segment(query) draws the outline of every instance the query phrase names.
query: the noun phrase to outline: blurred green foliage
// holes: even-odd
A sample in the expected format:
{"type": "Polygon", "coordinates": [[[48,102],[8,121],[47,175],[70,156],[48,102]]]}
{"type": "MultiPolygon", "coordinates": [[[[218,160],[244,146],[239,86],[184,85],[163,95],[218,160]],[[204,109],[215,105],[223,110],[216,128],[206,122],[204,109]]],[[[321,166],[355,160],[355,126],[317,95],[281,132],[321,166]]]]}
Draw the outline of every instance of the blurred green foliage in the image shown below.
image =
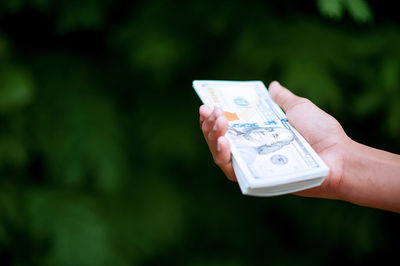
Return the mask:
{"type": "Polygon", "coordinates": [[[368,22],[372,20],[373,16],[372,12],[369,5],[367,1],[361,0],[318,0],[317,2],[320,12],[324,15],[331,18],[338,19],[342,18],[346,10],[355,21],[360,22],[368,22]]]}
{"type": "Polygon", "coordinates": [[[400,232],[398,215],[335,201],[284,196],[272,198],[242,197],[237,185],[227,181],[212,161],[198,126],[198,107],[200,103],[191,87],[192,79],[278,80],[298,94],[307,97],[338,118],[351,138],[372,146],[400,153],[400,37],[398,16],[388,4],[359,0],[277,1],[166,1],[160,0],[138,1],[87,0],[83,1],[15,0],[0,2],[0,257],[2,265],[291,265],[333,265],[344,262],[359,264],[379,263],[394,256],[400,232]]]}

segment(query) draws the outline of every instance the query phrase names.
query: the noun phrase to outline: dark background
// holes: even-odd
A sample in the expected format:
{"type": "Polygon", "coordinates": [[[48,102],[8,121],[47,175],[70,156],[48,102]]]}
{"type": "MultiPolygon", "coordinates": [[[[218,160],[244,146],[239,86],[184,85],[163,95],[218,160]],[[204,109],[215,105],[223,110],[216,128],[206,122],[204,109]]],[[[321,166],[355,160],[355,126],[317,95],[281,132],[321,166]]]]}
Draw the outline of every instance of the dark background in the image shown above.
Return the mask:
{"type": "Polygon", "coordinates": [[[400,154],[400,21],[397,10],[389,1],[339,0],[297,1],[213,1],[209,0],[175,1],[150,0],[146,1],[96,0],[75,1],[16,0],[0,2],[0,265],[298,265],[377,264],[392,259],[398,260],[400,215],[338,201],[304,198],[291,195],[269,198],[242,197],[237,184],[228,181],[214,164],[198,125],[198,108],[201,103],[190,85],[194,79],[263,80],[266,84],[276,79],[301,96],[307,97],[339,120],[351,138],[359,142],[400,154]]]}

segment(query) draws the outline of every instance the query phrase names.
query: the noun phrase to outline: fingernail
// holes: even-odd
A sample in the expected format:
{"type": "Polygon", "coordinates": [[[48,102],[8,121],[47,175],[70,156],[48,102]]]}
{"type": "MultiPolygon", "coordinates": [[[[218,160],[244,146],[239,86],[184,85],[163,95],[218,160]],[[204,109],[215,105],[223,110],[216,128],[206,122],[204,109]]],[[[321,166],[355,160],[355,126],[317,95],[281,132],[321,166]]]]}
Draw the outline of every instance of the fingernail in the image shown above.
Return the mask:
{"type": "Polygon", "coordinates": [[[199,112],[205,111],[209,109],[210,108],[206,105],[201,105],[199,109],[199,112]]]}
{"type": "Polygon", "coordinates": [[[217,143],[217,151],[220,152],[221,150],[221,142],[220,144],[221,140],[220,142],[221,138],[218,138],[217,143]]]}
{"type": "Polygon", "coordinates": [[[279,86],[280,86],[280,83],[277,81],[273,81],[272,83],[271,81],[270,87],[279,86]]]}
{"type": "Polygon", "coordinates": [[[204,121],[204,117],[200,115],[200,122],[203,122],[204,121]]]}

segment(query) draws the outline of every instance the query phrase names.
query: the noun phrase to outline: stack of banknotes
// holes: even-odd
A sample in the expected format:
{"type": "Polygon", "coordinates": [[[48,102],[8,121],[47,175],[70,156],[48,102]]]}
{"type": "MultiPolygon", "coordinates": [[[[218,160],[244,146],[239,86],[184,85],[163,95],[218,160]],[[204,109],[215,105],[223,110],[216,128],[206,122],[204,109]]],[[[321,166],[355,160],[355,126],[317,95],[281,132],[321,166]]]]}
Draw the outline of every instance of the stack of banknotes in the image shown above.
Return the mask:
{"type": "Polygon", "coordinates": [[[264,83],[260,81],[229,81],[195,80],[192,85],[203,103],[213,108],[218,107],[222,108],[229,123],[229,127],[226,136],[231,145],[233,167],[241,190],[243,194],[258,196],[272,196],[290,193],[306,189],[320,185],[328,174],[329,169],[308,143],[289,123],[284,113],[271,97],[264,83]]]}

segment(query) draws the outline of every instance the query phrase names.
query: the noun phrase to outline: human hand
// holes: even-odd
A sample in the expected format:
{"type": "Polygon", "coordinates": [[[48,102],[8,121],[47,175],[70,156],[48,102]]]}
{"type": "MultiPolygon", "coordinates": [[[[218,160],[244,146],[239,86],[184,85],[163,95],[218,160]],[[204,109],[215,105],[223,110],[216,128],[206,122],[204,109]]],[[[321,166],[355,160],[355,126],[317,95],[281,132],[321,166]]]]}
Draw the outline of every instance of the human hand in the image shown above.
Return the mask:
{"type": "MultiPolygon", "coordinates": [[[[273,99],[284,111],[290,124],[297,129],[330,168],[330,173],[321,186],[295,193],[304,196],[331,198],[339,198],[338,194],[342,183],[344,163],[344,148],[352,141],[345,133],[340,124],[331,116],[320,109],[309,100],[295,95],[277,82],[272,82],[269,87],[269,91],[273,99]]],[[[229,179],[235,181],[236,177],[232,165],[229,140],[224,136],[228,129],[228,122],[224,115],[224,113],[219,107],[212,110],[207,106],[203,105],[199,109],[200,115],[200,125],[203,133],[213,157],[214,161],[222,170],[229,179]]]]}
{"type": "Polygon", "coordinates": [[[212,154],[215,163],[220,167],[227,177],[229,179],[233,181],[237,181],[236,176],[233,169],[231,157],[230,144],[226,137],[224,136],[228,129],[228,122],[226,118],[222,109],[217,107],[213,110],[209,107],[205,105],[202,105],[199,110],[200,116],[200,125],[205,139],[212,154]]]}

